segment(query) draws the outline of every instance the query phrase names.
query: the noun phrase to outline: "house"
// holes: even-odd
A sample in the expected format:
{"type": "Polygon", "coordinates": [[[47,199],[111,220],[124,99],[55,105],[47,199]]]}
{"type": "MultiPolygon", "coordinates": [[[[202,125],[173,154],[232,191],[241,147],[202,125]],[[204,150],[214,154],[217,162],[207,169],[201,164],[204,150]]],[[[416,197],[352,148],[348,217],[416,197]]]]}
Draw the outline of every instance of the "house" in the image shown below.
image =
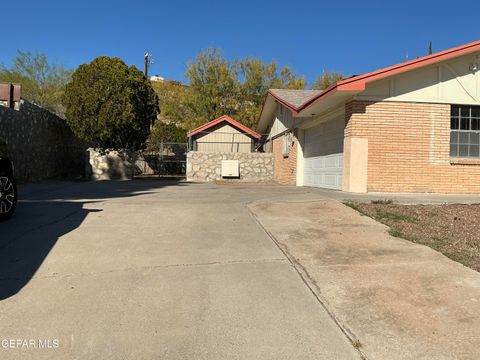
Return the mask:
{"type": "Polygon", "coordinates": [[[189,146],[186,163],[186,176],[188,181],[206,182],[223,180],[245,182],[273,182],[274,162],[272,153],[257,151],[261,143],[261,135],[227,116],[223,116],[188,132],[189,146]]]}
{"type": "Polygon", "coordinates": [[[188,132],[189,148],[194,151],[207,152],[223,152],[246,153],[250,153],[255,151],[255,147],[262,136],[240,123],[234,120],[228,116],[224,115],[201,126],[188,132]]]}
{"type": "Polygon", "coordinates": [[[302,186],[313,186],[355,192],[424,192],[447,193],[480,193],[480,41],[478,41],[365,74],[348,78],[322,91],[269,90],[257,126],[257,131],[268,134],[268,141],[272,146],[275,157],[275,178],[278,183],[302,186]]]}

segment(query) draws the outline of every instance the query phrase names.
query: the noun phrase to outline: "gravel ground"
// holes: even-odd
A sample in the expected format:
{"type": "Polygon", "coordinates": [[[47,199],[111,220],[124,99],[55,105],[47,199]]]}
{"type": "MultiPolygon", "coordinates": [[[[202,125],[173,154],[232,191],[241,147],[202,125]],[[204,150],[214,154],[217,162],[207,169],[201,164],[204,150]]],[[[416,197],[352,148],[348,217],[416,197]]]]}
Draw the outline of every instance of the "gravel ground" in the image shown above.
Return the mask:
{"type": "Polygon", "coordinates": [[[387,202],[367,204],[355,203],[347,203],[348,206],[389,226],[391,235],[399,237],[418,243],[426,245],[442,253],[448,257],[480,272],[480,204],[468,205],[400,205],[392,204],[387,202]]]}

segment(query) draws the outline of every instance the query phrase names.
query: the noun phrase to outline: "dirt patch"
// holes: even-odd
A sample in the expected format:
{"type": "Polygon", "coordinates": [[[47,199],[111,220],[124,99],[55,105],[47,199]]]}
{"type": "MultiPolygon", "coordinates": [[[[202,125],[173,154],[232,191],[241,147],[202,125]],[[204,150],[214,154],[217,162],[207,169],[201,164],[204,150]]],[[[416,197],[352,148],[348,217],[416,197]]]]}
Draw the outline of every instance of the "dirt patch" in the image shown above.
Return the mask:
{"type": "Polygon", "coordinates": [[[345,204],[364,214],[378,221],[389,226],[391,235],[409,240],[413,242],[426,245],[442,253],[448,257],[480,272],[480,204],[468,205],[397,205],[388,200],[369,204],[350,202],[345,204]]]}

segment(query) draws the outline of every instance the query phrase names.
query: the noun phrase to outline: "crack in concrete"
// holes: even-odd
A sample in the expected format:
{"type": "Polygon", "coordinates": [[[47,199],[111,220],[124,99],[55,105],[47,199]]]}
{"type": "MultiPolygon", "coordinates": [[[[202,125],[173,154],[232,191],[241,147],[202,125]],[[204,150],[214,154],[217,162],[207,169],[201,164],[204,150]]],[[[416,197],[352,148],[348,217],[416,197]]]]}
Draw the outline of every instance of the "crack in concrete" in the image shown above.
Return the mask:
{"type": "MultiPolygon", "coordinates": [[[[437,260],[426,260],[422,261],[412,261],[406,262],[386,263],[364,264],[326,264],[324,265],[320,264],[316,264],[315,266],[320,268],[341,267],[371,267],[394,266],[405,266],[415,264],[421,264],[436,263],[439,261],[437,260]]],[[[314,261],[314,259],[302,258],[296,258],[296,261],[314,261]]]]}
{"type": "MultiPolygon", "coordinates": [[[[114,269],[103,271],[82,273],[70,274],[53,274],[41,276],[35,276],[31,279],[52,279],[57,278],[59,279],[77,277],[83,277],[106,274],[121,272],[153,270],[158,269],[182,267],[185,268],[191,267],[223,265],[246,264],[279,263],[286,263],[289,261],[284,258],[274,258],[270,259],[246,260],[217,261],[202,263],[184,263],[176,264],[156,265],[140,267],[131,267],[119,269],[114,269]]],[[[30,277],[1,277],[0,281],[17,280],[25,279],[30,277]]]]}
{"type": "Polygon", "coordinates": [[[298,274],[300,278],[323,308],[345,336],[359,355],[362,360],[368,360],[365,354],[361,349],[361,343],[357,336],[340,320],[330,308],[326,299],[321,295],[321,291],[317,283],[310,275],[306,269],[295,257],[291,255],[287,246],[279,242],[268,229],[265,228],[256,215],[249,207],[246,203],[245,206],[252,217],[257,224],[267,235],[277,247],[284,255],[298,274]]]}

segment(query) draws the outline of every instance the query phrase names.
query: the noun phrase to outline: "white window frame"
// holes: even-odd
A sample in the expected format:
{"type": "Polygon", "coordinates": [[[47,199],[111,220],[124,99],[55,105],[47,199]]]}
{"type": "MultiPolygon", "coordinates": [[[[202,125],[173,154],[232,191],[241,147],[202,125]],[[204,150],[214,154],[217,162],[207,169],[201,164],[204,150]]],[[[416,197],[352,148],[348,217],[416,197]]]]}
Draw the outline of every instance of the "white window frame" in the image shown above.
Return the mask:
{"type": "Polygon", "coordinates": [[[450,139],[450,157],[455,158],[469,158],[478,159],[480,156],[480,106],[464,105],[451,105],[450,139]]]}

